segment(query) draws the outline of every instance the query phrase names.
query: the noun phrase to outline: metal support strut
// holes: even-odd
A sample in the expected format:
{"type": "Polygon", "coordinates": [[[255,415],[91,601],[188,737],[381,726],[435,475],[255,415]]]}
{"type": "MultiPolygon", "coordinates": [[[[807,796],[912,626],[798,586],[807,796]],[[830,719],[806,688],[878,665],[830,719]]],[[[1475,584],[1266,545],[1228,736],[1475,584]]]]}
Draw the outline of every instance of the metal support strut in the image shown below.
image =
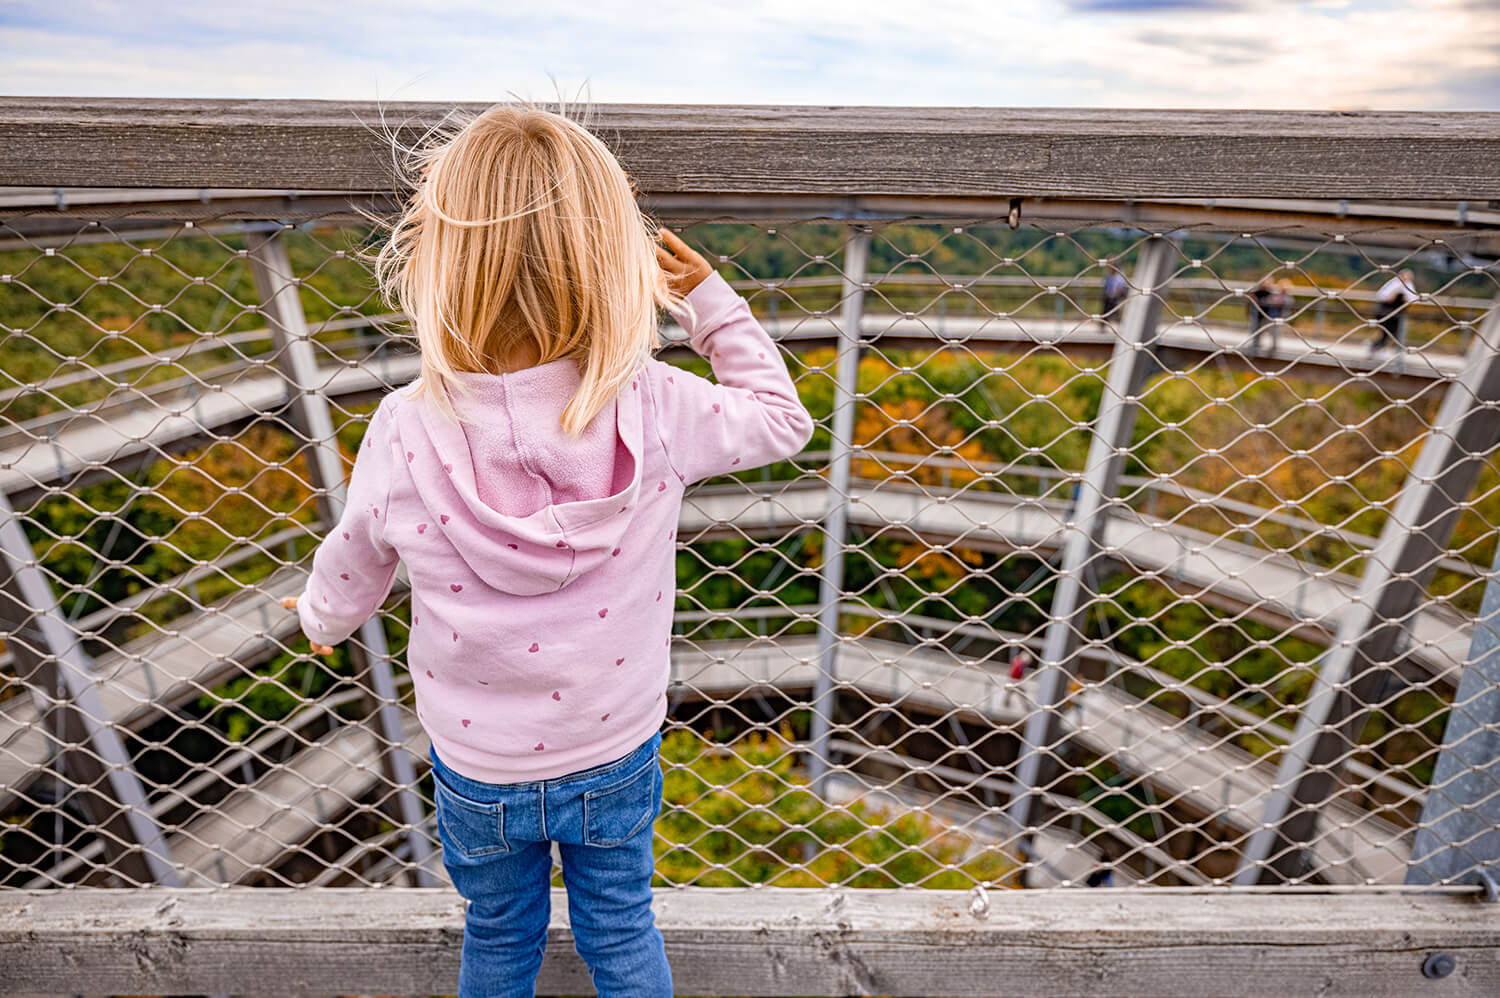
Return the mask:
{"type": "MultiPolygon", "coordinates": [[[[347,499],[343,460],[338,449],[328,402],[318,383],[318,366],[285,244],[276,233],[251,232],[246,235],[254,278],[275,348],[276,363],[287,382],[293,417],[309,444],[308,465],[317,492],[320,517],[330,530],[341,516],[347,499]]],[[[356,657],[363,658],[375,687],[373,700],[380,735],[386,746],[381,758],[385,775],[397,789],[398,804],[419,886],[436,885],[430,869],[431,843],[423,832],[424,812],[416,792],[416,775],[411,756],[406,750],[398,698],[383,626],[373,617],[362,625],[359,632],[363,650],[355,646],[356,657]]]]}
{"type": "Polygon", "coordinates": [[[817,635],[818,670],[815,681],[810,737],[809,783],[812,793],[822,796],[825,792],[839,638],[839,607],[842,596],[858,374],[862,315],[871,232],[867,227],[857,226],[846,236],[842,282],[842,307],[835,372],[835,387],[830,430],[829,475],[823,529],[823,556],[820,571],[819,620],[817,635]]]}
{"type": "Polygon", "coordinates": [[[1306,851],[1316,837],[1320,811],[1335,792],[1340,770],[1359,747],[1362,730],[1372,708],[1381,704],[1387,671],[1399,665],[1406,625],[1427,598],[1424,588],[1445,553],[1463,504],[1476,483],[1484,456],[1500,439],[1500,308],[1493,308],[1470,344],[1462,373],[1448,388],[1436,419],[1377,542],[1368,555],[1357,597],[1342,617],[1336,638],[1325,654],[1314,688],[1301,710],[1296,730],[1285,752],[1258,827],[1247,846],[1234,881],[1239,885],[1303,879],[1310,869],[1306,851]]]}
{"type": "Polygon", "coordinates": [[[1142,386],[1157,366],[1152,347],[1157,336],[1163,292],[1169,283],[1177,253],[1176,243],[1163,235],[1153,235],[1142,248],[1130,292],[1123,306],[1123,324],[1113,349],[1085,468],[1067,531],[1041,657],[1036,708],[1026,720],[1016,778],[1018,786],[1007,812],[1023,837],[1023,852],[1031,859],[1037,805],[1056,775],[1059,759],[1057,753],[1063,734],[1059,709],[1071,679],[1079,670],[1079,652],[1091,604],[1085,589],[1084,572],[1101,547],[1123,464],[1123,454],[1130,444],[1142,386]]]}
{"type": "Polygon", "coordinates": [[[99,695],[92,661],[82,646],[81,636],[62,618],[51,584],[38,562],[7,495],[0,493],[0,545],[8,571],[1,581],[0,617],[6,624],[5,641],[14,654],[22,675],[38,677],[30,685],[39,709],[61,750],[62,767],[100,831],[110,863],[121,875],[145,883],[182,887],[181,875],[172,862],[163,829],[156,818],[128,750],[99,695]]]}

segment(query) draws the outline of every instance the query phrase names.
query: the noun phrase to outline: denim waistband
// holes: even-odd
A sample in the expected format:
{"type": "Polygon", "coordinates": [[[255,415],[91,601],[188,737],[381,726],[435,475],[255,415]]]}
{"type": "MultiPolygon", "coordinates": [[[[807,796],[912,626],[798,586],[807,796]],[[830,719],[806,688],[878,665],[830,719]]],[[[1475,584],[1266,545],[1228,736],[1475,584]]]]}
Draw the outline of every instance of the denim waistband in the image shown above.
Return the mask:
{"type": "Polygon", "coordinates": [[[502,787],[521,788],[553,787],[601,775],[626,766],[637,760],[643,760],[655,752],[660,742],[662,733],[658,730],[642,744],[619,758],[590,768],[561,776],[546,779],[503,784],[496,784],[475,780],[454,771],[439,758],[434,747],[430,747],[429,752],[434,768],[453,789],[458,790],[502,787]]]}

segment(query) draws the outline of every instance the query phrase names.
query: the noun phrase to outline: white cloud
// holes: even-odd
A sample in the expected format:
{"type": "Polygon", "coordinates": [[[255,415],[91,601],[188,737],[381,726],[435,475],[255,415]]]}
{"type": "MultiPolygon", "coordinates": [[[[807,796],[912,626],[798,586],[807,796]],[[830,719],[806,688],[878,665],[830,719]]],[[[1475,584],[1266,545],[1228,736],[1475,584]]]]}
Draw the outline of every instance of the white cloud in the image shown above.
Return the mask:
{"type": "Polygon", "coordinates": [[[266,0],[252,16],[214,4],[116,3],[82,0],[65,9],[36,0],[11,0],[0,14],[0,91],[10,94],[124,96],[312,97],[363,100],[501,100],[510,90],[535,99],[575,93],[587,82],[594,101],[680,103],[1345,108],[1443,107],[1459,89],[1476,100],[1500,50],[1500,16],[1469,0],[1322,0],[1312,5],[1279,0],[1237,8],[1099,14],[1075,11],[1058,0],[911,2],[907,0],[769,0],[756,6],[707,1],[692,5],[606,0],[553,13],[530,6],[433,0],[374,0],[357,6],[266,0]]]}

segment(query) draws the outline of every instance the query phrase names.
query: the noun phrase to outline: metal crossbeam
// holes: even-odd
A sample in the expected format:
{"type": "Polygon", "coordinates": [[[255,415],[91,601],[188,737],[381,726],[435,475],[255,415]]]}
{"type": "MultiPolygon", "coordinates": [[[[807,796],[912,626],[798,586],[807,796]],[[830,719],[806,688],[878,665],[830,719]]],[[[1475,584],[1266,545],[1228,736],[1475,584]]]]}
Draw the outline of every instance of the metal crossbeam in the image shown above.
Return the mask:
{"type": "Polygon", "coordinates": [[[1267,800],[1259,827],[1244,851],[1234,882],[1241,884],[1305,879],[1313,869],[1305,850],[1316,835],[1320,810],[1334,793],[1340,770],[1360,746],[1361,732],[1372,708],[1380,705],[1386,677],[1403,656],[1408,622],[1426,597],[1425,586],[1446,550],[1454,527],[1479,474],[1483,458],[1500,440],[1500,308],[1493,309],[1470,343],[1462,375],[1452,383],[1376,545],[1369,553],[1353,611],[1345,615],[1332,645],[1324,655],[1315,686],[1302,709],[1293,739],[1283,755],[1273,790],[1267,800]]]}

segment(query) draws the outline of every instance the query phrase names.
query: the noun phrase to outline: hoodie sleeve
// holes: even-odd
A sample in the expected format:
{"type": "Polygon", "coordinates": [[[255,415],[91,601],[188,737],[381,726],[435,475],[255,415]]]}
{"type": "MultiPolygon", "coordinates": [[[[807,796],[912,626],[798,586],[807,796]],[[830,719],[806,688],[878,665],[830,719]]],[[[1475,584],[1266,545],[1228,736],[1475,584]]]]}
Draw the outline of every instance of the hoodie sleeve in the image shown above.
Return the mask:
{"type": "Polygon", "coordinates": [[[311,572],[297,605],[302,631],[311,641],[334,646],[349,638],[381,605],[391,591],[399,561],[398,553],[384,538],[390,478],[392,474],[392,420],[389,395],[372,417],[356,457],[347,490],[347,500],[339,522],[331,529],[314,554],[311,572]]]}
{"type": "Polygon", "coordinates": [[[670,464],[685,483],[756,467],[792,456],[805,446],[813,432],[813,419],[802,404],[778,349],[752,314],[748,303],[715,271],[686,296],[697,317],[682,321],[693,350],[709,359],[717,383],[654,359],[647,366],[646,380],[653,397],[658,431],[670,464]]]}

